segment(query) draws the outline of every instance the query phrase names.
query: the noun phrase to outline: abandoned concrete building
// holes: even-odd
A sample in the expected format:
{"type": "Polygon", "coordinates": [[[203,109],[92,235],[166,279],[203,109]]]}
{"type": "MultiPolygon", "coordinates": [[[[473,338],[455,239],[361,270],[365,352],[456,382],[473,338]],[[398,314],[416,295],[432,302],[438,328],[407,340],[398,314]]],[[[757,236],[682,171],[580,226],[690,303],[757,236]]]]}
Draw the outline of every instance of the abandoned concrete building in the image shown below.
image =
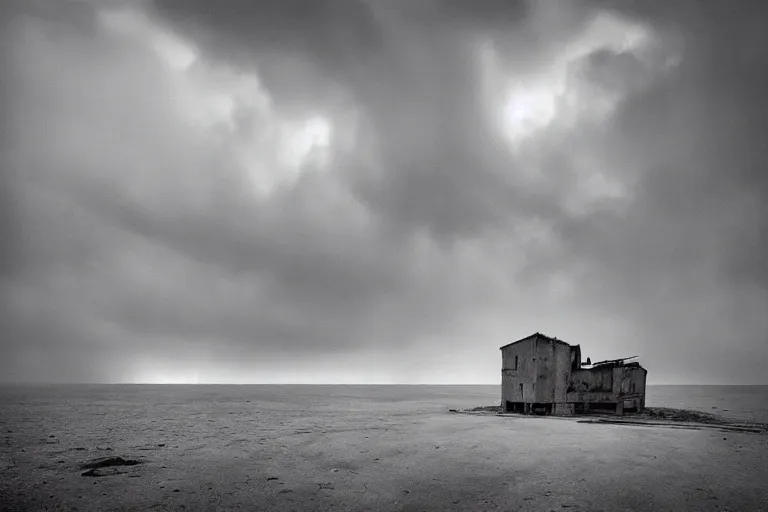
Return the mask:
{"type": "Polygon", "coordinates": [[[502,374],[501,407],[504,412],[565,415],[591,412],[608,412],[618,414],[642,411],[644,407],[646,378],[647,371],[636,362],[630,363],[625,362],[628,358],[593,363],[581,361],[581,350],[579,345],[571,345],[561,340],[537,333],[501,347],[502,357],[502,374]]]}

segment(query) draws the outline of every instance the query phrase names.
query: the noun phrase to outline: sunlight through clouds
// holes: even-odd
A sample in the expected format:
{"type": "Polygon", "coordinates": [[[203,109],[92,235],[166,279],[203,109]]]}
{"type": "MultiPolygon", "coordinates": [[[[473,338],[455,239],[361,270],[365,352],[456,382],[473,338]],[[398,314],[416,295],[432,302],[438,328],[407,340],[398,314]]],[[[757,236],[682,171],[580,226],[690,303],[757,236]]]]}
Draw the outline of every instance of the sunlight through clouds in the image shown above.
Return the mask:
{"type": "Polygon", "coordinates": [[[141,41],[155,51],[158,56],[171,68],[178,71],[186,71],[198,58],[198,53],[193,46],[155,24],[145,15],[136,10],[130,10],[126,8],[100,11],[98,17],[103,27],[115,34],[132,38],[137,41],[141,41]]]}
{"type": "Polygon", "coordinates": [[[528,86],[524,84],[514,88],[503,108],[503,127],[505,135],[513,142],[517,141],[534,132],[549,125],[556,115],[556,95],[542,86],[528,86]]]}
{"type": "Polygon", "coordinates": [[[312,117],[303,121],[284,124],[284,131],[279,152],[281,161],[292,168],[299,168],[314,157],[315,162],[322,164],[328,161],[322,156],[328,156],[323,151],[330,146],[332,133],[330,123],[322,117],[312,117]]]}
{"type": "Polygon", "coordinates": [[[481,51],[481,67],[487,91],[491,94],[490,104],[496,107],[495,123],[513,150],[519,149],[522,144],[526,144],[554,124],[561,129],[576,129],[580,121],[600,119],[604,120],[610,115],[624,92],[611,90],[591,91],[582,84],[574,83],[573,68],[594,53],[600,51],[609,51],[619,54],[627,52],[645,59],[653,48],[654,37],[650,29],[637,23],[625,20],[611,13],[602,12],[595,15],[591,22],[559,51],[549,64],[534,71],[518,71],[508,75],[503,54],[490,42],[483,43],[481,51]]]}
{"type": "Polygon", "coordinates": [[[323,168],[330,162],[334,128],[329,117],[309,114],[302,118],[294,114],[288,119],[274,105],[270,94],[254,71],[237,70],[229,66],[207,62],[193,45],[152,20],[143,13],[129,8],[103,11],[99,18],[104,29],[116,36],[128,39],[136,47],[144,46],[167,67],[163,82],[169,89],[165,91],[178,116],[178,120],[190,128],[198,130],[200,136],[223,148],[233,155],[257,196],[268,195],[278,187],[292,185],[307,165],[323,168]]]}
{"type": "MultiPolygon", "coordinates": [[[[599,133],[610,126],[612,116],[625,97],[642,89],[672,69],[680,59],[680,48],[647,26],[610,12],[599,11],[562,44],[557,46],[543,65],[528,69],[508,60],[500,46],[489,39],[479,43],[478,60],[485,106],[490,120],[499,135],[500,143],[508,152],[512,161],[518,162],[513,178],[521,186],[545,189],[564,179],[573,184],[563,199],[563,206],[572,216],[581,217],[606,204],[622,204],[631,199],[627,189],[631,178],[604,163],[601,155],[575,144],[565,157],[568,161],[568,176],[554,174],[549,163],[550,151],[541,149],[557,141],[567,141],[590,131],[599,133]]],[[[551,23],[546,6],[539,6],[539,12],[544,24],[551,23]]]]}

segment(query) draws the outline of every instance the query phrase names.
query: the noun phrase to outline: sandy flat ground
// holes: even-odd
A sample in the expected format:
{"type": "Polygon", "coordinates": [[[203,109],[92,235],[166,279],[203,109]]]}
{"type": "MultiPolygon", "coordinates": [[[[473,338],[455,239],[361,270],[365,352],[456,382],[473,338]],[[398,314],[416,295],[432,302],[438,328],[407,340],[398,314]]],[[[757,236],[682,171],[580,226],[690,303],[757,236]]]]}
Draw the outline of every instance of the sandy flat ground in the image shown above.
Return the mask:
{"type": "Polygon", "coordinates": [[[33,409],[16,410],[2,418],[0,436],[0,501],[2,510],[340,510],[605,511],[768,511],[768,436],[758,434],[580,423],[569,419],[452,414],[445,409],[421,404],[354,403],[309,411],[286,404],[260,404],[241,401],[223,405],[217,409],[188,407],[182,415],[171,406],[149,412],[137,410],[118,418],[103,406],[86,413],[68,414],[65,409],[41,419],[33,409]],[[105,477],[82,476],[82,464],[107,455],[139,460],[141,464],[104,470],[105,477]]]}

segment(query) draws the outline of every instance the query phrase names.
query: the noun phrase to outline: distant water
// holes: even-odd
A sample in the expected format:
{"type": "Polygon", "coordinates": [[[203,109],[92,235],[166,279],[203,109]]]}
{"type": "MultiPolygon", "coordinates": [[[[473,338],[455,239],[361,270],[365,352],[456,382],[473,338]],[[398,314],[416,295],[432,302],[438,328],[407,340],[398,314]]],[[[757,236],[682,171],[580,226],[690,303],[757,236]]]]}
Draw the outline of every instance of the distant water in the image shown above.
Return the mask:
{"type": "Polygon", "coordinates": [[[711,413],[738,420],[768,423],[768,386],[719,386],[715,385],[699,386],[657,385],[659,386],[648,386],[646,392],[646,406],[681,408],[690,409],[711,413]]]}
{"type": "MultiPolygon", "coordinates": [[[[188,414],[197,412],[214,415],[218,407],[235,402],[250,402],[256,407],[261,403],[273,410],[300,411],[304,414],[328,414],[339,413],[362,414],[374,407],[379,412],[395,414],[436,411],[457,408],[497,404],[500,400],[500,387],[495,385],[453,386],[409,386],[335,385],[323,386],[301,385],[73,385],[43,386],[0,386],[0,424],[4,416],[44,417],[48,414],[55,418],[65,408],[79,415],[114,413],[121,415],[144,415],[158,412],[188,414]]],[[[738,420],[768,422],[768,386],[648,386],[646,405],[691,409],[717,414],[738,420]]]]}

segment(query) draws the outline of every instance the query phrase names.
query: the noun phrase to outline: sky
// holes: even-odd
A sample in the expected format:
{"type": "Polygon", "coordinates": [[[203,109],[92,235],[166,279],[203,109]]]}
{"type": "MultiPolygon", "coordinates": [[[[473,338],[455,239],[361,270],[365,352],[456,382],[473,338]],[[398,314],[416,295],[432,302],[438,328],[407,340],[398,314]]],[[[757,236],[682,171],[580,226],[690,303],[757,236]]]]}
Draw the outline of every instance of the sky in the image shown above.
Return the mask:
{"type": "Polygon", "coordinates": [[[767,174],[768,148],[768,11],[758,2],[647,1],[371,0],[156,1],[32,0],[3,3],[0,173],[0,380],[7,382],[278,383],[500,383],[500,346],[538,331],[578,345],[593,361],[638,355],[651,384],[768,384],[767,174]]]}

